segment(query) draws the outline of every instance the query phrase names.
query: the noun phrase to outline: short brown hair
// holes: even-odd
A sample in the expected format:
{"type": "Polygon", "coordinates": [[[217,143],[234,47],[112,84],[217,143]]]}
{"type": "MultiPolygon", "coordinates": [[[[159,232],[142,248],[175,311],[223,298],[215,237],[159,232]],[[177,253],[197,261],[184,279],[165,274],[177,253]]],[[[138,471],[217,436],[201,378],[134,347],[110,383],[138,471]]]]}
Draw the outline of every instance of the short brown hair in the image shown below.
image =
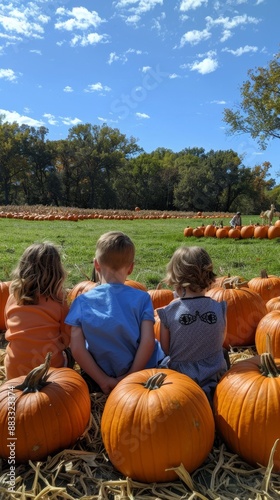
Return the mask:
{"type": "Polygon", "coordinates": [[[175,289],[184,288],[188,288],[194,292],[199,292],[208,288],[215,280],[216,275],[213,271],[213,266],[212,261],[208,253],[203,248],[196,246],[182,246],[175,251],[167,266],[167,271],[165,281],[168,285],[175,287],[175,289]]]}
{"type": "Polygon", "coordinates": [[[95,257],[99,264],[107,266],[114,270],[118,270],[126,266],[129,267],[133,263],[135,254],[135,248],[134,244],[130,238],[125,234],[121,232],[117,231],[111,231],[103,234],[98,240],[96,246],[96,250],[95,257]]]}

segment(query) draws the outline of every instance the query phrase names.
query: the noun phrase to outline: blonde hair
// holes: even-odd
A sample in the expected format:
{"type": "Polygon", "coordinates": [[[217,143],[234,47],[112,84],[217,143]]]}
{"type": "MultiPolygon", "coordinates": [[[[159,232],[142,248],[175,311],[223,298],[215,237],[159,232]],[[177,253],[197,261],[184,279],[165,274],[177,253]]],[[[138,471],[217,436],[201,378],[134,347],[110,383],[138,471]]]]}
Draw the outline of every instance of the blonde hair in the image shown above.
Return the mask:
{"type": "Polygon", "coordinates": [[[135,254],[135,248],[134,244],[130,238],[122,232],[116,231],[111,231],[103,234],[98,240],[96,246],[96,250],[95,257],[100,265],[105,265],[114,270],[118,270],[124,267],[129,267],[133,263],[135,254]]]}
{"type": "Polygon", "coordinates": [[[52,299],[59,302],[63,302],[63,284],[67,275],[65,270],[62,264],[59,249],[52,243],[47,241],[42,243],[36,243],[29,246],[23,253],[16,267],[12,273],[12,282],[10,288],[10,292],[14,295],[18,305],[38,304],[40,295],[52,299]]]}
{"type": "Polygon", "coordinates": [[[173,287],[177,290],[187,288],[194,292],[200,292],[208,288],[215,281],[216,275],[213,271],[213,265],[210,256],[203,248],[196,246],[186,247],[188,246],[182,246],[175,251],[167,266],[166,276],[164,280],[167,284],[173,287]]]}

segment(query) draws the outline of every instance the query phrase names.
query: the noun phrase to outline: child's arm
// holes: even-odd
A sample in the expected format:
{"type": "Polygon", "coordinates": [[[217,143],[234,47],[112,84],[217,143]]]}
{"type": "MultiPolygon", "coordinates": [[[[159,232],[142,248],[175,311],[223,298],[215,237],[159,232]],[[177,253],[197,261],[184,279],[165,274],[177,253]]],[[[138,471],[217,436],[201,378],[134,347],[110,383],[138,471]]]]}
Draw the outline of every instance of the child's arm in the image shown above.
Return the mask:
{"type": "Polygon", "coordinates": [[[82,329],[76,326],[72,326],[71,331],[71,343],[70,345],[72,354],[74,358],[83,370],[99,385],[101,389],[104,394],[109,394],[113,388],[117,385],[118,381],[115,377],[109,377],[98,365],[93,358],[90,353],[86,348],[85,344],[85,340],[82,329]]]}
{"type": "Polygon", "coordinates": [[[144,320],[141,324],[141,334],[139,346],[136,352],[134,360],[129,370],[126,375],[138,371],[143,370],[151,357],[153,353],[155,346],[155,339],[153,325],[153,321],[148,320],[144,320]]]}
{"type": "Polygon", "coordinates": [[[161,321],[160,324],[160,340],[161,346],[165,354],[167,355],[169,354],[170,344],[170,333],[167,327],[161,321]]]}

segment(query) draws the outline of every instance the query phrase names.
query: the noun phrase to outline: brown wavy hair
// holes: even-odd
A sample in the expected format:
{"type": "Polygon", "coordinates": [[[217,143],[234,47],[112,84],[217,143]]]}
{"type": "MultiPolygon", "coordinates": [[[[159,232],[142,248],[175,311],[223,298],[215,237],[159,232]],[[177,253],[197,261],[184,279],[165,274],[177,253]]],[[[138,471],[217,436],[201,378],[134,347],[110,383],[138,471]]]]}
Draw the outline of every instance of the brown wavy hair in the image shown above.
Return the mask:
{"type": "Polygon", "coordinates": [[[14,296],[18,305],[38,304],[40,295],[63,303],[64,295],[63,285],[67,275],[62,263],[59,247],[48,241],[45,242],[32,244],[24,251],[16,267],[12,273],[12,282],[10,286],[10,291],[14,296]]]}
{"type": "Polygon", "coordinates": [[[213,266],[211,258],[204,248],[196,246],[182,246],[175,251],[167,266],[166,275],[164,282],[177,290],[187,288],[194,292],[200,292],[210,287],[211,284],[215,281],[216,275],[213,271],[213,266]]]}

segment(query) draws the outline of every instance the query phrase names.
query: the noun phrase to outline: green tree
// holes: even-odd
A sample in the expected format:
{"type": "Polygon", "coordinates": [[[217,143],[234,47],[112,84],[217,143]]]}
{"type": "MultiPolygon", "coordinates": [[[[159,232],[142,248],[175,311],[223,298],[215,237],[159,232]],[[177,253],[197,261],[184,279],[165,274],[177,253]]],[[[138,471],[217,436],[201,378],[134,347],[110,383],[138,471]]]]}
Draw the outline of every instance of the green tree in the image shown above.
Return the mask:
{"type": "Polygon", "coordinates": [[[1,116],[0,119],[0,201],[4,204],[15,204],[21,201],[21,184],[24,178],[29,175],[27,158],[22,154],[23,142],[29,133],[22,130],[16,122],[11,124],[4,121],[5,117],[1,116]]]}
{"type": "Polygon", "coordinates": [[[125,135],[120,133],[119,129],[113,129],[105,125],[101,126],[93,126],[89,124],[78,125],[70,129],[67,139],[71,145],[73,155],[73,159],[69,168],[76,169],[76,180],[80,189],[79,194],[79,199],[76,195],[75,205],[90,208],[117,208],[117,194],[113,188],[115,177],[123,166],[125,161],[141,151],[134,138],[127,139],[125,135]]]}
{"type": "Polygon", "coordinates": [[[233,150],[223,151],[214,151],[212,149],[209,153],[200,156],[189,154],[179,157],[176,163],[179,169],[179,180],[174,192],[174,202],[176,207],[182,210],[197,211],[223,211],[227,212],[239,208],[239,200],[242,194],[250,195],[250,185],[252,177],[250,169],[243,166],[241,158],[233,150]]]}
{"type": "Polygon", "coordinates": [[[260,67],[255,70],[248,70],[249,80],[245,81],[241,87],[241,103],[236,110],[226,108],[224,111],[224,121],[229,125],[228,134],[234,134],[245,133],[250,134],[253,139],[256,139],[262,149],[266,149],[269,139],[276,138],[280,138],[280,53],[277,53],[267,67],[260,67]]]}

